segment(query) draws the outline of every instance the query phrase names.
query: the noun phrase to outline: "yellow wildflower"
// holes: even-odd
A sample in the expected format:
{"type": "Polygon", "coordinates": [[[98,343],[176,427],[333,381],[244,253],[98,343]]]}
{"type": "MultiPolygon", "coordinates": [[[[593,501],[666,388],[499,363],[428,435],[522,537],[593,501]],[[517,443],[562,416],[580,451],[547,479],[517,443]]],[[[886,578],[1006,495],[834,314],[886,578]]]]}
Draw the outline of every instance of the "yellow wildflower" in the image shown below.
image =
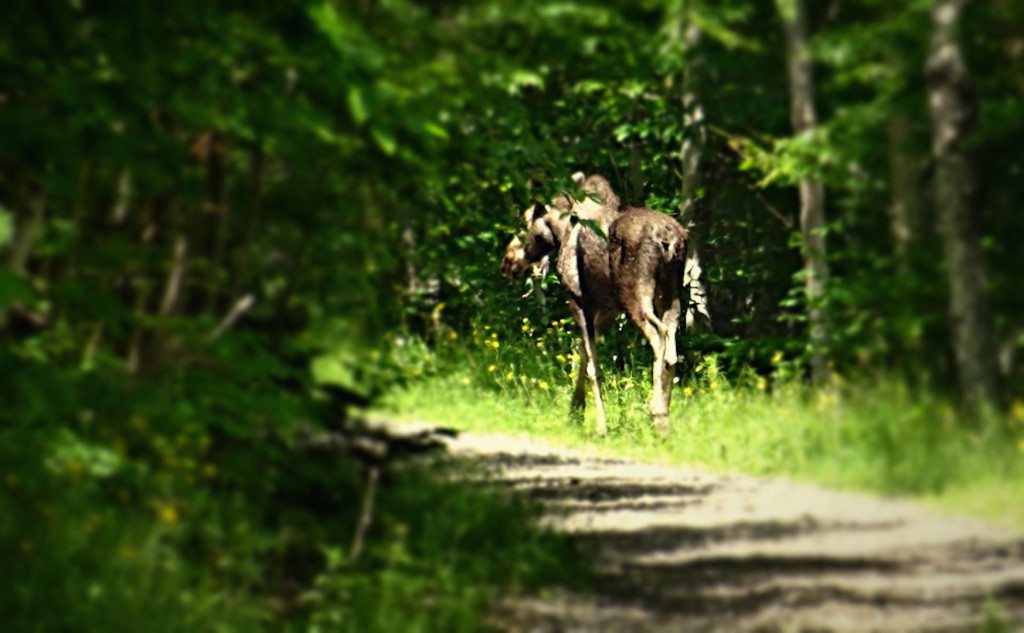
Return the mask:
{"type": "Polygon", "coordinates": [[[538,387],[542,390],[546,390],[550,387],[549,386],[547,382],[541,379],[538,383],[538,387]]]}
{"type": "Polygon", "coordinates": [[[1024,401],[1018,400],[1014,400],[1011,405],[1010,409],[1011,419],[1015,422],[1024,422],[1024,401]]]}
{"type": "Polygon", "coordinates": [[[490,366],[489,364],[488,371],[489,373],[493,373],[497,370],[497,366],[493,364],[491,364],[490,366]]]}
{"type": "Polygon", "coordinates": [[[773,355],[771,359],[771,364],[776,364],[780,363],[783,359],[783,355],[782,351],[776,351],[773,355]]]}
{"type": "Polygon", "coordinates": [[[458,339],[459,337],[457,332],[453,330],[449,330],[448,335],[449,340],[454,341],[458,339]]]}
{"type": "Polygon", "coordinates": [[[161,522],[170,525],[177,523],[179,519],[179,515],[177,510],[173,504],[162,504],[158,510],[158,517],[161,522]]]}
{"type": "Polygon", "coordinates": [[[460,381],[462,385],[469,385],[471,382],[469,377],[462,377],[460,381]]]}
{"type": "Polygon", "coordinates": [[[694,391],[694,390],[692,386],[687,386],[683,388],[683,394],[688,397],[689,396],[693,395],[694,391]]]}
{"type": "Polygon", "coordinates": [[[510,371],[506,373],[505,378],[510,381],[514,379],[515,377],[514,372],[510,371]]]}
{"type": "Polygon", "coordinates": [[[495,350],[499,349],[500,348],[500,344],[498,340],[491,340],[486,342],[487,346],[495,350]]]}

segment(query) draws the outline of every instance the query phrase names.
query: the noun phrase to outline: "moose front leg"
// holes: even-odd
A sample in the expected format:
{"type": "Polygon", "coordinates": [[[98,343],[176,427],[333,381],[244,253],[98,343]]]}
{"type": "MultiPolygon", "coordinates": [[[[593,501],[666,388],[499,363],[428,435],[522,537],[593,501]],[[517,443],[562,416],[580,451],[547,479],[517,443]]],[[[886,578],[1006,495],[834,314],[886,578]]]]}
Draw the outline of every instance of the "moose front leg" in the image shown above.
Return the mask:
{"type": "Polygon", "coordinates": [[[665,337],[649,318],[648,312],[654,309],[646,307],[652,304],[644,299],[642,289],[638,291],[629,288],[633,292],[622,292],[618,295],[631,321],[641,332],[651,347],[653,356],[652,377],[652,395],[649,403],[648,410],[657,429],[661,431],[667,428],[667,417],[668,411],[664,396],[665,350],[665,337]]]}
{"type": "Polygon", "coordinates": [[[629,313],[631,319],[640,330],[648,342],[652,350],[653,359],[652,376],[652,395],[649,403],[648,410],[656,426],[660,428],[666,424],[667,408],[664,403],[663,393],[664,389],[665,347],[665,338],[659,328],[654,325],[648,317],[641,301],[637,301],[632,303],[629,313]]]}
{"type": "Polygon", "coordinates": [[[675,367],[678,361],[678,356],[676,344],[676,336],[683,309],[681,284],[682,278],[681,266],[676,266],[670,273],[666,284],[669,289],[671,299],[668,308],[662,315],[662,321],[666,326],[664,362],[664,367],[662,373],[662,396],[664,400],[664,409],[666,417],[670,409],[672,390],[672,384],[675,373],[675,367]]]}
{"type": "Polygon", "coordinates": [[[571,410],[585,410],[586,400],[587,372],[587,367],[589,363],[589,357],[587,353],[587,348],[583,339],[585,335],[581,333],[581,339],[579,344],[578,353],[580,360],[575,379],[574,391],[571,403],[571,410]]]}
{"type": "Polygon", "coordinates": [[[602,436],[607,434],[607,425],[600,386],[600,375],[597,361],[596,348],[596,330],[593,318],[575,299],[570,299],[570,311],[581,333],[581,348],[585,353],[586,362],[583,366],[583,357],[581,353],[581,374],[585,369],[595,402],[595,431],[602,436]]]}

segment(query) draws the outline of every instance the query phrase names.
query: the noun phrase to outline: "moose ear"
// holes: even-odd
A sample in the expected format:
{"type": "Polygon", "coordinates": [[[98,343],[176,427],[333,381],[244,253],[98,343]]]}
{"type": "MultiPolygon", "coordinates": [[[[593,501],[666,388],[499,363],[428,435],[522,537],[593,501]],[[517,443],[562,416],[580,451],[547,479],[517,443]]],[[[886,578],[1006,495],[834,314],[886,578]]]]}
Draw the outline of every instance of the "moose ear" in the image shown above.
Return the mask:
{"type": "Polygon", "coordinates": [[[532,210],[532,220],[536,221],[543,217],[547,212],[547,208],[542,204],[536,202],[532,210]]]}

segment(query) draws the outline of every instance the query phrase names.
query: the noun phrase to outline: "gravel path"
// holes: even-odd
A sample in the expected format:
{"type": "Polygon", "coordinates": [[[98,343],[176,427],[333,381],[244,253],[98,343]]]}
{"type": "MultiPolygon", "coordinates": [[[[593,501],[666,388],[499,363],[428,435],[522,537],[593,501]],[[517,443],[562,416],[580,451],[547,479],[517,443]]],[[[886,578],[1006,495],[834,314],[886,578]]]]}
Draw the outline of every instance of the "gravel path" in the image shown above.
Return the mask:
{"type": "Polygon", "coordinates": [[[976,520],[938,515],[909,502],[831,490],[787,480],[718,475],[691,468],[667,467],[602,457],[593,452],[550,447],[527,438],[460,434],[447,442],[453,455],[478,460],[497,481],[544,504],[546,526],[573,535],[594,549],[598,575],[591,595],[559,594],[506,601],[497,617],[497,628],[509,631],[978,631],[986,619],[1000,621],[1007,627],[984,630],[1024,630],[1024,535],[976,520]]]}

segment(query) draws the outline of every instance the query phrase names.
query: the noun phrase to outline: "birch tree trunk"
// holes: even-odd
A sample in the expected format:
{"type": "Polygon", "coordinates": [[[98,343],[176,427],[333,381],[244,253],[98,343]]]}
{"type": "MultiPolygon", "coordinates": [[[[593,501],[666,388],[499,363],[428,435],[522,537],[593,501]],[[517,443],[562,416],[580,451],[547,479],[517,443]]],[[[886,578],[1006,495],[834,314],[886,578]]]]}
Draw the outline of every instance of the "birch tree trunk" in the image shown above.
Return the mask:
{"type": "Polygon", "coordinates": [[[935,165],[934,195],[948,272],[950,325],[961,393],[966,405],[975,411],[997,402],[998,371],[993,322],[986,294],[986,271],[977,226],[974,174],[970,158],[962,142],[975,125],[976,107],[969,74],[958,39],[959,22],[966,0],[938,0],[932,7],[932,41],[926,65],[926,75],[932,126],[932,148],[935,165]]]}
{"type": "MultiPolygon", "coordinates": [[[[811,371],[814,382],[820,383],[828,377],[827,352],[831,335],[831,329],[823,303],[823,296],[829,273],[825,238],[824,187],[819,181],[806,177],[799,183],[800,211],[800,226],[802,238],[805,275],[805,291],[808,307],[808,319],[811,349],[811,371]]],[[[814,101],[812,65],[808,46],[806,6],[804,0],[776,0],[776,6],[783,25],[787,57],[787,65],[791,102],[791,122],[795,134],[807,133],[818,124],[814,101]]]]}

